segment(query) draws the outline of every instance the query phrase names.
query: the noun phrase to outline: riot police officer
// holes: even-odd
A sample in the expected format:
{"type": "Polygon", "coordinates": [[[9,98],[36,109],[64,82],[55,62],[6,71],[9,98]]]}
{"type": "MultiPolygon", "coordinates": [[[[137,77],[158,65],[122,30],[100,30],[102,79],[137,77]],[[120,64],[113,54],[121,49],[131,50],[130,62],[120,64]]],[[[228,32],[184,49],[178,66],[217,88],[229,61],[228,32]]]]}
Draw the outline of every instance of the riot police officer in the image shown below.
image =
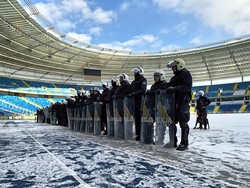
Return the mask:
{"type": "Polygon", "coordinates": [[[117,77],[119,78],[120,85],[114,93],[112,97],[113,98],[122,98],[126,97],[129,93],[127,92],[129,91],[128,88],[130,87],[129,78],[127,74],[121,74],[117,77]]]}
{"type": "Polygon", "coordinates": [[[147,81],[145,77],[144,79],[144,70],[140,67],[136,67],[131,70],[132,71],[134,75],[134,79],[131,84],[129,88],[129,92],[128,97],[133,97],[134,99],[135,108],[134,111],[135,122],[136,132],[136,140],[139,141],[140,141],[141,128],[141,103],[142,97],[145,93],[147,88],[147,81]]]}
{"type": "MultiPolygon", "coordinates": [[[[190,72],[186,69],[186,65],[184,60],[180,58],[178,58],[166,64],[168,68],[172,68],[174,75],[168,84],[168,87],[166,91],[168,93],[174,93],[175,95],[175,124],[179,122],[181,129],[181,141],[177,149],[182,151],[187,149],[189,144],[188,139],[189,133],[189,129],[188,122],[190,119],[189,103],[191,99],[192,79],[190,72]]],[[[177,137],[175,136],[175,146],[177,146],[177,137]]],[[[175,126],[175,135],[176,135],[177,130],[176,124],[175,126]]]]}

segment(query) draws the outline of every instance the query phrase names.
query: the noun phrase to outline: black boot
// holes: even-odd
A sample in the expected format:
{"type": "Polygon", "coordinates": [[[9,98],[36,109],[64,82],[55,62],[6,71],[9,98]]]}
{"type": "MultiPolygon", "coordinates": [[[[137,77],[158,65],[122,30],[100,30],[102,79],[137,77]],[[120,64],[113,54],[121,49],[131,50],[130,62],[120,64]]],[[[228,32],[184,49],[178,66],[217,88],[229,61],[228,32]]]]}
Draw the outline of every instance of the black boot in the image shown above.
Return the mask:
{"type": "Polygon", "coordinates": [[[189,131],[189,127],[187,123],[188,122],[180,122],[181,130],[181,142],[179,146],[178,145],[177,150],[181,150],[182,151],[187,149],[189,144],[188,139],[189,131]]]}
{"type": "Polygon", "coordinates": [[[181,144],[177,146],[179,147],[176,148],[176,150],[183,151],[188,149],[188,146],[186,146],[181,144]]]}

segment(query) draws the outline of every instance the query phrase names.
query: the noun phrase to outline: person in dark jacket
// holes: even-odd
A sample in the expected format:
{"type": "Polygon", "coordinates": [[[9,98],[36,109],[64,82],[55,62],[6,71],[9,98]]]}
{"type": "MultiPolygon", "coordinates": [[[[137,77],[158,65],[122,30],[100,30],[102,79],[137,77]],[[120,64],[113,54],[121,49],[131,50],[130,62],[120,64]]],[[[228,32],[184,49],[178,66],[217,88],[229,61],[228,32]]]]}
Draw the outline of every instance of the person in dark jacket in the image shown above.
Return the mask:
{"type": "Polygon", "coordinates": [[[145,77],[144,79],[144,71],[141,67],[137,67],[133,69],[132,70],[132,71],[134,75],[134,79],[131,84],[129,88],[129,93],[127,97],[133,97],[135,106],[134,104],[135,109],[134,114],[135,121],[136,135],[136,140],[139,141],[140,141],[141,128],[141,103],[142,97],[145,93],[147,88],[147,81],[145,77]]]}
{"type": "Polygon", "coordinates": [[[75,105],[77,106],[81,106],[85,104],[89,99],[87,95],[86,94],[85,90],[80,90],[78,91],[77,92],[77,96],[74,97],[76,98],[75,105]]]}
{"type": "Polygon", "coordinates": [[[211,103],[210,99],[205,96],[204,95],[204,91],[200,90],[198,93],[199,97],[197,100],[196,111],[197,109],[197,115],[198,115],[197,119],[199,119],[200,123],[199,121],[200,125],[199,128],[202,129],[202,124],[204,125],[204,129],[207,129],[208,123],[206,107],[211,103]]]}
{"type": "Polygon", "coordinates": [[[90,93],[90,97],[89,98],[87,102],[86,100],[86,104],[93,104],[95,102],[99,102],[100,98],[101,95],[100,90],[98,87],[94,87],[90,93]]]}
{"type": "Polygon", "coordinates": [[[129,79],[128,75],[124,74],[121,74],[117,77],[119,77],[120,86],[117,88],[112,97],[113,99],[118,98],[122,98],[126,97],[129,93],[128,92],[129,90],[128,89],[130,86],[129,79]]]}
{"type": "Polygon", "coordinates": [[[153,108],[155,105],[155,95],[161,91],[159,90],[163,90],[167,89],[167,83],[165,79],[165,72],[162,70],[156,70],[153,75],[155,83],[154,81],[154,83],[151,87],[149,91],[148,89],[145,94],[150,96],[150,102],[153,108]]]}
{"type": "Polygon", "coordinates": [[[111,80],[111,85],[112,87],[107,94],[106,98],[105,96],[105,101],[108,103],[112,102],[112,97],[116,91],[119,87],[118,81],[119,82],[118,78],[117,77],[112,79],[111,80]]]}
{"type": "Polygon", "coordinates": [[[103,90],[101,96],[100,94],[99,102],[101,105],[101,130],[105,132],[102,133],[105,135],[107,135],[107,121],[106,106],[106,102],[105,98],[108,96],[110,89],[109,91],[108,85],[105,81],[103,84],[102,82],[102,86],[103,90]]]}
{"type": "MultiPolygon", "coordinates": [[[[177,124],[179,122],[181,129],[181,141],[179,145],[177,146],[177,135],[174,140],[176,149],[182,151],[188,149],[189,141],[188,143],[189,129],[188,122],[190,119],[190,108],[189,103],[191,99],[192,79],[192,77],[190,73],[186,68],[185,62],[182,58],[178,58],[173,61],[169,62],[167,65],[168,68],[172,68],[174,75],[171,79],[169,83],[167,84],[168,86],[166,93],[170,93],[168,94],[174,93],[175,97],[175,121],[174,119],[175,124],[177,124]]],[[[176,125],[174,129],[175,134],[175,136],[177,132],[177,128],[176,125]]]]}

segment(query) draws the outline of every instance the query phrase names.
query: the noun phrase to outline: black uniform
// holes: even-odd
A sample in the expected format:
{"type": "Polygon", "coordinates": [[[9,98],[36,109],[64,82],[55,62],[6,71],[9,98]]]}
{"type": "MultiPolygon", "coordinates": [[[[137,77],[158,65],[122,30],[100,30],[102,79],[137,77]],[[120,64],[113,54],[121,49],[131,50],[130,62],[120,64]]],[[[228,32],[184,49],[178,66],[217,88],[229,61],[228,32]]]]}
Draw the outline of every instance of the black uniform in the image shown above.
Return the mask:
{"type": "Polygon", "coordinates": [[[146,95],[150,95],[150,99],[151,99],[150,101],[152,106],[154,107],[155,105],[155,97],[156,93],[160,90],[164,90],[167,89],[168,86],[166,81],[164,80],[156,82],[151,86],[150,90],[146,91],[146,95]]]}
{"type": "Polygon", "coordinates": [[[107,119],[106,106],[106,102],[105,98],[106,98],[109,92],[109,88],[105,87],[104,88],[104,89],[101,95],[100,94],[99,102],[103,103],[101,105],[101,130],[106,132],[103,133],[106,134],[107,134],[107,119]]]}
{"type": "Polygon", "coordinates": [[[112,82],[112,87],[107,94],[106,98],[105,96],[105,100],[107,104],[108,106],[109,104],[109,108],[111,116],[113,117],[113,102],[112,98],[114,94],[119,87],[116,83],[117,82],[112,82]]]}
{"type": "Polygon", "coordinates": [[[130,86],[130,84],[126,82],[123,82],[123,84],[117,88],[117,89],[114,93],[113,98],[123,98],[127,96],[129,94],[129,90],[128,90],[130,86]]]}
{"type": "Polygon", "coordinates": [[[141,103],[142,97],[145,93],[147,88],[147,81],[144,77],[140,75],[136,75],[135,79],[131,84],[129,88],[129,92],[128,97],[133,97],[135,102],[135,109],[134,114],[135,118],[136,136],[137,134],[136,140],[140,140],[141,124],[141,103]]]}
{"type": "MultiPolygon", "coordinates": [[[[187,123],[190,119],[189,103],[191,99],[192,80],[192,76],[188,70],[184,68],[184,69],[176,71],[168,84],[168,87],[167,92],[171,92],[169,91],[175,92],[175,124],[179,122],[181,129],[181,140],[180,145],[187,147],[189,143],[188,144],[189,127],[187,123]]],[[[175,135],[175,146],[177,146],[177,138],[175,135]]],[[[175,130],[174,131],[176,136],[177,130],[176,124],[175,126],[175,130]]]]}
{"type": "Polygon", "coordinates": [[[202,129],[201,124],[204,124],[204,129],[207,129],[207,124],[208,122],[207,117],[207,113],[206,108],[211,102],[208,98],[204,96],[200,96],[197,100],[197,107],[196,105],[197,113],[198,117],[200,121],[200,129],[201,127],[202,129]]]}

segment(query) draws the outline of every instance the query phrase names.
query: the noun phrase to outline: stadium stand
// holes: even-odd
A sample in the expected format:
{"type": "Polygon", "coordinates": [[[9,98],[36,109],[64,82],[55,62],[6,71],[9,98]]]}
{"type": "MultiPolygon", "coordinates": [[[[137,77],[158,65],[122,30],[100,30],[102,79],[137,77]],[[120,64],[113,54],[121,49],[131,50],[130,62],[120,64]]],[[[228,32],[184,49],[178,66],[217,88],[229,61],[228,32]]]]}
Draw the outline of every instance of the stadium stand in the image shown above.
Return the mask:
{"type": "MultiPolygon", "coordinates": [[[[223,84],[208,86],[201,86],[193,87],[193,94],[194,98],[192,101],[192,107],[196,106],[196,101],[198,97],[196,93],[200,90],[206,91],[205,95],[210,98],[211,102],[211,103],[207,108],[208,113],[222,113],[243,112],[249,112],[249,106],[248,108],[249,98],[250,82],[240,82],[242,83],[237,83],[223,84]]],[[[192,112],[196,112],[195,108],[192,108],[195,110],[192,112]]]]}
{"type": "MultiPolygon", "coordinates": [[[[42,82],[38,82],[26,80],[21,80],[9,78],[0,77],[0,93],[3,89],[7,89],[9,91],[15,91],[17,96],[2,94],[0,94],[0,115],[25,114],[35,114],[37,109],[45,107],[50,105],[56,102],[61,102],[65,99],[63,97],[55,98],[49,98],[39,97],[40,95],[47,94],[52,94],[65,96],[70,95],[75,95],[77,90],[83,89],[83,86],[81,87],[75,85],[47,83],[42,82]],[[23,97],[23,93],[30,94],[28,93],[38,94],[34,97],[23,97]],[[17,92],[24,92],[21,94],[17,92]]],[[[89,85],[88,88],[92,88],[89,85]]]]}
{"type": "Polygon", "coordinates": [[[141,52],[105,48],[84,43],[68,36],[56,28],[39,12],[31,1],[23,1],[24,5],[27,9],[22,6],[19,1],[13,0],[0,1],[0,80],[0,89],[10,90],[8,91],[2,91],[1,100],[0,113],[21,113],[26,110],[33,110],[39,106],[43,106],[63,99],[52,95],[62,96],[74,94],[76,90],[82,89],[89,90],[97,83],[93,80],[84,78],[83,71],[84,67],[100,70],[102,81],[107,81],[121,73],[128,73],[136,66],[141,66],[144,70],[144,75],[148,81],[148,86],[153,83],[152,71],[160,68],[165,71],[168,80],[173,71],[166,67],[166,63],[178,57],[185,59],[188,69],[191,72],[194,82],[202,82],[208,81],[212,84],[193,87],[192,111],[195,112],[195,107],[197,98],[196,94],[199,90],[203,90],[208,97],[211,98],[212,103],[207,109],[212,113],[222,113],[223,110],[231,112],[249,112],[249,94],[250,96],[249,84],[245,78],[250,76],[250,35],[247,35],[224,41],[186,49],[175,49],[171,51],[141,52]],[[211,83],[216,80],[237,78],[242,79],[240,83],[217,85],[211,83]],[[27,93],[33,93],[38,99],[30,99],[35,96],[28,96],[27,93]],[[7,95],[13,96],[13,99],[7,98],[2,96],[7,95]],[[84,87],[80,87],[83,83],[84,87]]]}
{"type": "MultiPolygon", "coordinates": [[[[197,94],[199,90],[206,91],[205,95],[210,98],[211,102],[212,102],[207,108],[208,113],[221,113],[244,112],[249,112],[249,96],[248,92],[250,87],[250,82],[245,82],[241,83],[223,84],[218,85],[202,86],[197,86],[192,88],[193,92],[192,108],[192,112],[195,112],[196,101],[198,97],[197,94]]],[[[75,85],[47,83],[24,80],[21,80],[1,77],[0,82],[0,88],[3,89],[36,93],[40,95],[45,93],[52,94],[50,93],[56,94],[71,95],[75,95],[77,90],[84,89],[88,90],[93,88],[93,86],[81,87],[75,85]]],[[[64,98],[52,98],[50,99],[42,97],[32,97],[14,96],[0,94],[0,114],[10,115],[11,114],[34,114],[38,108],[42,108],[50,105],[56,102],[60,102],[64,100],[64,98]]]]}

